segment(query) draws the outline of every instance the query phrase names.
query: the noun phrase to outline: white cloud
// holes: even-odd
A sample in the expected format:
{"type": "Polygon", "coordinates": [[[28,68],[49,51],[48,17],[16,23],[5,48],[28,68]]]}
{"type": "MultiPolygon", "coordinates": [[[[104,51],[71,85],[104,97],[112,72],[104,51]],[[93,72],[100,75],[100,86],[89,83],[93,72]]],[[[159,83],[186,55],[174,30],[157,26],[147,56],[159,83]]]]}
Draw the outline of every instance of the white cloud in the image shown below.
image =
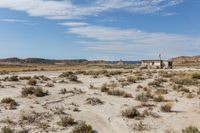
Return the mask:
{"type": "Polygon", "coordinates": [[[111,53],[126,55],[139,55],[147,55],[150,57],[157,56],[158,52],[164,54],[166,58],[167,58],[179,55],[195,54],[199,54],[200,48],[200,38],[196,37],[191,37],[191,36],[175,34],[147,32],[142,31],[134,29],[127,29],[129,30],[108,27],[100,26],[85,26],[83,27],[72,27],[68,29],[68,33],[79,35],[85,38],[89,38],[94,40],[93,41],[79,42],[80,43],[85,45],[85,50],[94,51],[99,51],[108,53],[113,54],[111,53]]]}
{"type": "Polygon", "coordinates": [[[3,19],[0,19],[0,22],[13,23],[18,23],[26,25],[32,25],[30,26],[36,25],[39,23],[31,22],[26,20],[20,19],[6,18],[3,19]]]}
{"type": "Polygon", "coordinates": [[[72,26],[70,27],[77,26],[87,26],[88,24],[87,23],[79,22],[65,22],[63,23],[59,23],[59,25],[68,26],[72,26]]]}
{"type": "Polygon", "coordinates": [[[183,0],[93,0],[90,4],[84,5],[86,4],[80,4],[78,5],[73,3],[73,1],[69,0],[0,0],[0,8],[6,8],[19,11],[23,11],[27,13],[31,16],[38,16],[47,18],[52,19],[66,19],[79,18],[84,16],[93,15],[103,12],[113,10],[121,9],[126,10],[131,12],[144,13],[152,13],[160,11],[166,8],[167,7],[176,5],[183,2],[183,0]]]}
{"type": "Polygon", "coordinates": [[[8,18],[10,19],[6,18],[8,19],[0,19],[0,22],[4,22],[15,23],[26,23],[28,21],[24,20],[16,19],[12,19],[8,18]]]}

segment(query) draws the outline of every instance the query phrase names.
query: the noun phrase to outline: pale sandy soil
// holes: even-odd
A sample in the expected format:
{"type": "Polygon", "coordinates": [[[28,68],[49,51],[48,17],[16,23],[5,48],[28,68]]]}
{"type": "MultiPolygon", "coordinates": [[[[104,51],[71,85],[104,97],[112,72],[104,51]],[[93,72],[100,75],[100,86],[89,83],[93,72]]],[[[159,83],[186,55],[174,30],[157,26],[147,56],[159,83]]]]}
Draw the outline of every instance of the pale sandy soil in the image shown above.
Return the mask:
{"type": "MultiPolygon", "coordinates": [[[[19,82],[1,81],[0,83],[4,88],[0,87],[0,100],[6,97],[10,97],[16,100],[18,106],[13,110],[6,109],[1,103],[0,106],[0,129],[5,126],[8,126],[17,132],[23,129],[27,129],[31,133],[41,133],[45,132],[54,133],[70,133],[74,126],[62,127],[57,124],[62,116],[68,115],[72,115],[76,121],[85,121],[92,126],[96,133],[138,133],[142,132],[145,133],[172,133],[174,132],[181,133],[181,129],[191,125],[200,128],[200,102],[199,95],[197,95],[193,98],[187,98],[184,94],[172,90],[172,86],[168,83],[164,83],[163,88],[169,90],[168,93],[163,95],[167,100],[171,100],[173,104],[172,112],[161,112],[160,107],[164,102],[158,103],[150,99],[147,103],[156,105],[151,108],[145,107],[137,108],[141,112],[146,109],[151,111],[161,117],[157,118],[151,116],[147,116],[139,120],[125,118],[121,115],[121,111],[129,107],[137,106],[141,104],[141,102],[136,100],[136,95],[142,91],[137,89],[138,84],[148,88],[148,83],[154,80],[154,78],[158,76],[155,72],[152,77],[144,75],[145,79],[141,80],[124,87],[121,86],[117,79],[125,78],[128,76],[134,76],[134,73],[124,73],[120,75],[110,77],[106,77],[102,75],[95,78],[89,75],[78,75],[79,80],[83,83],[78,83],[67,81],[67,83],[60,83],[61,80],[66,79],[57,77],[63,72],[22,72],[13,74],[20,76],[25,76],[44,75],[52,79],[49,81],[38,81],[37,85],[48,91],[49,95],[42,97],[29,96],[27,97],[21,97],[21,91],[23,87],[28,86],[26,80],[20,80],[19,82]],[[118,96],[112,96],[100,91],[100,87],[105,83],[110,84],[111,81],[117,84],[116,88],[132,94],[133,98],[125,98],[118,96]],[[38,113],[42,113],[38,122],[27,123],[20,120],[22,115],[30,115],[34,111],[38,113]],[[86,99],[92,97],[98,98],[105,102],[103,105],[91,105],[86,103],[86,99]],[[134,130],[135,124],[137,124],[142,121],[146,129],[142,131],[134,130]],[[60,90],[64,88],[68,91],[73,90],[75,94],[70,93],[64,94],[59,94],[60,90]],[[58,108],[63,108],[64,114],[57,114],[55,113],[58,108]],[[40,122],[50,125],[46,128],[42,130],[40,122]],[[56,86],[53,87],[45,87],[47,82],[52,83],[56,86]],[[90,85],[94,85],[97,89],[89,89],[90,85]],[[72,111],[77,107],[80,111],[78,112],[72,111]],[[11,120],[14,122],[5,122],[6,118],[11,120]],[[82,90],[82,93],[78,90],[82,90]]],[[[14,75],[12,74],[0,76],[1,80],[4,77],[14,75]]],[[[197,87],[189,86],[188,89],[197,89],[197,87]]],[[[184,70],[176,70],[180,72],[184,70]]],[[[185,69],[184,71],[189,71],[185,69]]]]}

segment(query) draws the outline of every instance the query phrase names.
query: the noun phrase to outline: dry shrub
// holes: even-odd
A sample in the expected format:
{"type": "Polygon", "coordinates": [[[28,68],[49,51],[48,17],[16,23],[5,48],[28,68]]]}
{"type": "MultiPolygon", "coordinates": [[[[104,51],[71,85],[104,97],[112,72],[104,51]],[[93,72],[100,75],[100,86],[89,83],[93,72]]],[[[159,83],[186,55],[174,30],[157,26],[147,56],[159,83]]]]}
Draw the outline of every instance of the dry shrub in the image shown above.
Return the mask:
{"type": "Polygon", "coordinates": [[[148,98],[145,93],[140,93],[142,94],[138,94],[136,97],[136,100],[144,102],[147,102],[148,100],[148,98]]]}
{"type": "Polygon", "coordinates": [[[54,84],[50,83],[48,83],[44,86],[49,87],[54,87],[54,84]]]}
{"type": "Polygon", "coordinates": [[[106,93],[109,95],[117,96],[121,96],[127,98],[131,98],[132,96],[133,95],[125,92],[126,91],[116,90],[110,90],[106,93]]]}
{"type": "Polygon", "coordinates": [[[200,72],[196,73],[198,72],[194,73],[191,75],[193,79],[200,79],[200,72]]]}
{"type": "Polygon", "coordinates": [[[127,109],[126,109],[121,112],[122,116],[128,118],[132,118],[141,117],[141,114],[140,113],[136,108],[132,107],[127,109]]]}
{"type": "Polygon", "coordinates": [[[159,95],[164,94],[168,94],[168,90],[166,89],[156,89],[155,94],[159,95]]]}
{"type": "Polygon", "coordinates": [[[38,87],[39,88],[29,87],[27,88],[23,88],[21,92],[22,96],[23,97],[27,97],[29,95],[34,95],[38,97],[42,97],[48,95],[48,91],[44,91],[43,89],[38,87]]]}
{"type": "Polygon", "coordinates": [[[41,75],[40,77],[39,75],[39,79],[45,81],[49,81],[51,79],[43,75],[41,75]]]}
{"type": "Polygon", "coordinates": [[[31,78],[31,76],[22,76],[18,78],[21,80],[30,80],[31,78]]]}
{"type": "Polygon", "coordinates": [[[171,112],[171,111],[173,104],[172,103],[168,103],[163,105],[160,107],[160,110],[163,112],[171,112]]]}
{"type": "Polygon", "coordinates": [[[200,132],[198,128],[193,126],[189,126],[184,129],[182,129],[182,133],[200,133],[200,132]]]}
{"type": "Polygon", "coordinates": [[[9,105],[9,109],[15,109],[17,105],[16,101],[13,99],[9,97],[5,97],[7,98],[3,98],[1,101],[2,105],[3,104],[9,105]]]}
{"type": "Polygon", "coordinates": [[[187,98],[194,98],[196,96],[192,93],[189,93],[187,96],[187,98]]]}
{"type": "Polygon", "coordinates": [[[174,76],[175,74],[176,73],[164,71],[160,71],[159,74],[160,76],[166,78],[170,78],[174,76]]]}
{"type": "Polygon", "coordinates": [[[161,79],[156,79],[153,81],[148,83],[149,86],[158,87],[162,87],[162,85],[160,85],[164,82],[167,82],[167,80],[160,78],[161,79]]]}
{"type": "Polygon", "coordinates": [[[60,122],[56,123],[60,126],[61,126],[65,127],[75,125],[76,123],[74,119],[75,118],[73,118],[70,116],[66,116],[61,118],[60,117],[60,122]]]}
{"type": "Polygon", "coordinates": [[[20,118],[19,122],[22,124],[37,124],[44,120],[48,119],[48,120],[52,118],[52,115],[48,112],[37,112],[33,111],[31,112],[21,112],[20,118]]]}
{"type": "Polygon", "coordinates": [[[65,89],[61,89],[59,93],[60,94],[66,94],[67,92],[68,91],[64,88],[65,89]]]}
{"type": "Polygon", "coordinates": [[[137,88],[140,89],[144,87],[142,85],[138,85],[137,88]]]}
{"type": "Polygon", "coordinates": [[[136,83],[136,81],[135,77],[131,76],[130,75],[127,79],[127,82],[130,83],[136,83]]]}
{"type": "Polygon", "coordinates": [[[101,92],[108,92],[109,91],[109,87],[108,89],[107,84],[103,84],[101,87],[101,92]]]}
{"type": "Polygon", "coordinates": [[[164,102],[165,100],[163,96],[162,95],[158,95],[160,96],[154,97],[154,101],[157,102],[164,102]]]}
{"type": "Polygon", "coordinates": [[[19,80],[18,76],[12,76],[8,78],[8,81],[19,81],[19,80]]]}
{"type": "Polygon", "coordinates": [[[4,75],[9,74],[9,72],[4,70],[2,71],[0,71],[0,75],[4,75]]]}
{"type": "Polygon", "coordinates": [[[14,131],[9,127],[5,126],[1,129],[2,131],[2,133],[13,133],[14,131]]]}
{"type": "Polygon", "coordinates": [[[143,122],[141,121],[138,123],[134,124],[134,128],[133,129],[137,131],[143,131],[148,129],[147,125],[143,124],[143,122]]]}
{"type": "Polygon", "coordinates": [[[136,100],[143,102],[147,102],[149,100],[147,99],[153,98],[153,97],[150,90],[147,90],[147,92],[143,92],[139,94],[136,96],[136,100]]]}
{"type": "Polygon", "coordinates": [[[92,106],[97,105],[101,105],[105,103],[98,98],[93,98],[95,97],[92,98],[88,98],[86,99],[86,103],[92,105],[92,106]]]}
{"type": "Polygon", "coordinates": [[[177,78],[171,78],[171,81],[175,83],[175,84],[182,85],[188,85],[186,86],[192,85],[196,85],[200,83],[196,80],[189,77],[179,77],[177,78]]]}
{"type": "Polygon", "coordinates": [[[74,75],[74,73],[70,71],[66,72],[65,72],[58,76],[61,77],[68,77],[72,75],[74,75]]]}
{"type": "Polygon", "coordinates": [[[76,74],[81,74],[86,75],[88,73],[85,71],[79,70],[74,73],[76,74]]]}
{"type": "Polygon", "coordinates": [[[37,84],[37,80],[33,79],[31,79],[26,83],[29,85],[35,86],[37,84]]]}
{"type": "Polygon", "coordinates": [[[91,125],[87,124],[85,123],[87,122],[81,122],[81,123],[74,127],[74,130],[73,128],[72,133],[92,133],[93,132],[92,127],[91,125]]]}

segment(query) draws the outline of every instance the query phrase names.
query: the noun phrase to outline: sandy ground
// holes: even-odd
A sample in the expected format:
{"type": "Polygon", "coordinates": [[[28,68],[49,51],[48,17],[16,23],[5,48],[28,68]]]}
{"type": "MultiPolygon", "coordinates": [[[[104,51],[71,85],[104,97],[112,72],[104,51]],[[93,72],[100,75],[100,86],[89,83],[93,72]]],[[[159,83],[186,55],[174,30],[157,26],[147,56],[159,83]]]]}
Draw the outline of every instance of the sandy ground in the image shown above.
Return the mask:
{"type": "MultiPolygon", "coordinates": [[[[1,75],[0,78],[3,79],[4,77],[13,75],[24,76],[44,75],[50,78],[50,81],[38,81],[37,86],[41,87],[49,92],[49,95],[42,97],[37,97],[33,96],[23,97],[21,95],[22,88],[28,87],[27,80],[21,80],[17,82],[5,81],[1,81],[0,94],[0,100],[6,97],[11,97],[17,102],[17,106],[15,110],[6,109],[4,105],[0,103],[0,128],[8,126],[17,132],[25,129],[32,133],[41,133],[45,132],[54,133],[70,133],[75,126],[62,127],[57,124],[62,116],[69,115],[73,116],[76,121],[85,121],[93,127],[95,133],[138,133],[142,132],[147,133],[177,133],[181,132],[181,129],[191,125],[200,129],[200,100],[198,95],[192,98],[187,98],[183,93],[177,92],[172,90],[172,86],[168,83],[164,83],[163,88],[169,90],[168,94],[164,94],[165,99],[173,101],[173,107],[171,112],[160,112],[160,106],[165,103],[161,102],[155,102],[151,99],[146,103],[156,105],[151,108],[147,107],[142,107],[137,110],[142,111],[146,109],[151,111],[160,117],[147,116],[139,120],[125,118],[121,115],[121,111],[129,107],[137,106],[141,105],[141,101],[136,100],[136,96],[142,91],[137,88],[138,84],[144,87],[148,87],[148,83],[154,80],[158,76],[157,73],[153,73],[153,75],[137,81],[136,83],[132,83],[124,87],[123,88],[117,80],[129,76],[134,76],[134,73],[124,73],[119,75],[108,77],[101,75],[96,78],[90,75],[78,75],[78,79],[82,82],[78,83],[69,81],[64,78],[57,77],[63,72],[27,72],[11,73],[7,75],[1,75]],[[115,88],[132,94],[133,98],[126,98],[118,96],[114,96],[108,95],[99,89],[105,83],[109,84],[114,83],[118,85],[115,88]],[[38,121],[29,123],[21,120],[22,115],[30,115],[33,111],[41,114],[38,121]],[[91,105],[86,103],[86,98],[94,98],[92,97],[98,98],[105,103],[101,105],[91,105]],[[141,120],[145,129],[141,131],[135,130],[134,128],[141,120]],[[65,88],[68,91],[73,91],[74,93],[59,94],[60,90],[65,88]],[[53,83],[55,87],[45,87],[46,83],[53,83]],[[56,114],[56,110],[63,109],[64,114],[56,114]],[[41,128],[42,123],[48,125],[46,128],[41,128]],[[97,89],[90,89],[90,85],[92,85],[97,89]],[[79,111],[73,111],[76,107],[79,111]],[[9,119],[13,122],[5,121],[9,119]],[[66,82],[61,82],[59,81],[66,80],[66,82]]],[[[188,89],[197,89],[197,87],[189,86],[188,89]]],[[[188,71],[185,69],[183,70],[172,70],[175,71],[188,71]]]]}

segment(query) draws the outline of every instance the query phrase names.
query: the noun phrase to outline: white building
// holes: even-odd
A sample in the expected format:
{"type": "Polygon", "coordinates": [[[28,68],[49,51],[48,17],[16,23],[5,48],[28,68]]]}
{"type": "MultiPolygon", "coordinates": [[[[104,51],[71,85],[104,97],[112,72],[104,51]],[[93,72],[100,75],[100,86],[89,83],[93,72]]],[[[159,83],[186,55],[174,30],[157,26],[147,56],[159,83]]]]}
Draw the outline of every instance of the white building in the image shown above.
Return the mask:
{"type": "Polygon", "coordinates": [[[150,68],[165,69],[172,69],[172,63],[173,65],[172,61],[166,60],[142,60],[141,63],[142,68],[143,67],[150,68]]]}

